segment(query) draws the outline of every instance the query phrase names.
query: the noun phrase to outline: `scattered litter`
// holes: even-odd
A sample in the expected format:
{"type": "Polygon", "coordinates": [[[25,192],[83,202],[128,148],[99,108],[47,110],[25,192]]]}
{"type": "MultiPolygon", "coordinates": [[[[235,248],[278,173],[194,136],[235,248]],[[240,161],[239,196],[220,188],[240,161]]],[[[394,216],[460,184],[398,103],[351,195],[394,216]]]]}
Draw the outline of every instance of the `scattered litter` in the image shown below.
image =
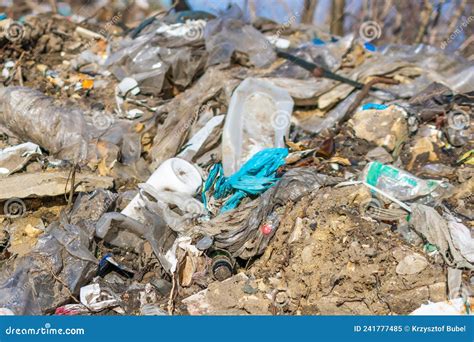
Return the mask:
{"type": "Polygon", "coordinates": [[[419,308],[409,314],[412,315],[420,315],[425,316],[444,315],[460,315],[473,314],[469,308],[471,304],[466,304],[463,298],[458,298],[453,300],[441,302],[425,304],[420,306],[419,308]]]}
{"type": "Polygon", "coordinates": [[[40,148],[38,145],[31,143],[24,143],[16,146],[8,147],[4,149],[0,149],[0,177],[7,176],[20,170],[29,162],[32,158],[40,156],[42,153],[40,148]]]}
{"type": "Polygon", "coordinates": [[[117,308],[120,304],[120,299],[110,290],[106,288],[102,288],[99,284],[92,284],[81,288],[80,295],[80,302],[90,310],[97,312],[103,310],[107,308],[116,308],[118,311],[118,313],[124,313],[124,311],[117,308]]]}

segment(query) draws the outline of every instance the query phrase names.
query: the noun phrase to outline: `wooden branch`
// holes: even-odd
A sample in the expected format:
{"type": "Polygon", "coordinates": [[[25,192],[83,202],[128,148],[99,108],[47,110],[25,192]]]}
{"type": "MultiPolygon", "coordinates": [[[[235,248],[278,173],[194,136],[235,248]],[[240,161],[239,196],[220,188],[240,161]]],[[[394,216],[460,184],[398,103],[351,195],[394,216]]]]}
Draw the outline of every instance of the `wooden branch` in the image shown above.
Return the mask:
{"type": "Polygon", "coordinates": [[[423,8],[421,14],[420,27],[418,32],[414,44],[418,44],[422,43],[423,39],[426,34],[427,30],[430,20],[431,14],[433,10],[433,7],[429,0],[424,0],[424,3],[423,8]]]}

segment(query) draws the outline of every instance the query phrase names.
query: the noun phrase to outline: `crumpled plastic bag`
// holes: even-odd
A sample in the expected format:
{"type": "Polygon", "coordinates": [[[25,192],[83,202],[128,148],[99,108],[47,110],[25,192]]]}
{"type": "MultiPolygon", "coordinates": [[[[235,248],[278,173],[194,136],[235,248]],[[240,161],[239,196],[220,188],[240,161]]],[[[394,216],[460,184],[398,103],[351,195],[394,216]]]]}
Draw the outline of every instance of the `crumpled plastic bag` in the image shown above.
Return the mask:
{"type": "Polygon", "coordinates": [[[202,51],[189,47],[199,38],[199,34],[193,34],[197,27],[202,31],[203,24],[191,22],[175,24],[170,26],[159,22],[145,33],[134,39],[124,39],[119,46],[106,60],[105,64],[119,80],[129,76],[139,83],[142,92],[154,94],[159,94],[165,85],[167,73],[172,83],[183,88],[189,85],[198,71],[204,66],[205,56],[202,51]],[[150,30],[156,26],[155,30],[150,30]]]}
{"type": "MultiPolygon", "coordinates": [[[[343,56],[345,56],[354,43],[354,34],[350,34],[343,37],[336,42],[330,42],[324,45],[316,46],[313,44],[305,44],[291,51],[292,54],[303,59],[314,62],[318,65],[333,71],[337,71],[341,66],[343,56]]],[[[295,79],[313,79],[314,77],[310,72],[289,61],[286,61],[269,74],[270,76],[279,77],[285,77],[295,79]]]]}
{"type": "Polygon", "coordinates": [[[271,148],[260,151],[256,154],[248,161],[235,173],[229,177],[225,177],[223,173],[223,169],[221,164],[216,164],[211,170],[207,181],[203,190],[203,203],[207,202],[205,192],[214,187],[213,197],[217,199],[225,198],[227,196],[231,195],[219,212],[222,213],[237,207],[243,198],[249,195],[257,195],[263,192],[275,184],[278,179],[276,172],[278,168],[285,164],[285,159],[288,154],[288,149],[284,148],[271,148]]]}
{"type": "MultiPolygon", "coordinates": [[[[109,308],[118,307],[121,303],[121,298],[110,289],[106,287],[101,286],[100,284],[95,283],[82,287],[80,291],[80,302],[90,310],[96,312],[109,308]]],[[[122,313],[124,313],[123,309],[121,309],[122,313]]]]}
{"type": "Polygon", "coordinates": [[[437,246],[441,254],[447,265],[457,268],[465,268],[474,269],[473,256],[473,244],[472,239],[466,240],[464,239],[470,235],[466,227],[459,223],[454,221],[447,222],[434,208],[420,204],[411,204],[412,213],[410,222],[415,230],[426,238],[430,244],[437,246]]]}
{"type": "Polygon", "coordinates": [[[208,236],[213,236],[215,240],[215,247],[228,250],[234,257],[246,259],[262,254],[276,231],[277,227],[269,234],[263,234],[259,228],[263,221],[279,208],[291,202],[296,202],[302,197],[317,190],[322,187],[339,183],[342,179],[321,174],[313,167],[297,168],[288,171],[275,186],[269,189],[258,198],[238,208],[222,214],[209,221],[195,227],[193,233],[201,233],[208,236]]]}
{"type": "Polygon", "coordinates": [[[181,193],[168,191],[157,191],[150,185],[145,183],[140,185],[140,192],[141,198],[145,204],[145,209],[163,218],[167,225],[174,231],[180,233],[186,229],[193,219],[204,215],[206,211],[202,203],[189,195],[181,193]]]}
{"type": "Polygon", "coordinates": [[[70,224],[69,231],[65,230],[63,234],[57,234],[59,230],[64,229],[64,222],[53,222],[46,232],[42,234],[33,250],[29,253],[11,263],[4,264],[0,271],[0,307],[8,308],[18,315],[37,315],[53,313],[55,309],[69,301],[71,293],[78,294],[81,287],[92,279],[97,269],[97,263],[90,260],[90,255],[85,258],[81,258],[89,254],[94,232],[92,223],[108,209],[115,197],[110,191],[99,190],[89,195],[79,197],[70,215],[70,224]],[[54,235],[68,238],[60,241],[54,235]],[[87,247],[84,240],[85,237],[89,242],[87,247]],[[73,242],[76,238],[80,243],[73,242]]]}
{"type": "Polygon", "coordinates": [[[42,154],[41,150],[39,146],[30,142],[27,142],[22,144],[5,148],[6,149],[0,149],[0,178],[5,177],[20,170],[33,158],[42,154]]]}
{"type": "Polygon", "coordinates": [[[457,298],[457,299],[441,302],[430,302],[427,304],[423,304],[417,309],[410,313],[410,315],[433,316],[439,315],[442,316],[465,315],[470,315],[473,313],[468,310],[464,298],[457,298]]]}
{"type": "Polygon", "coordinates": [[[221,16],[208,22],[204,32],[206,49],[209,54],[207,65],[224,64],[229,64],[234,51],[242,52],[248,54],[251,63],[258,67],[263,67],[270,64],[276,59],[276,55],[270,43],[265,36],[252,26],[247,24],[243,20],[243,14],[240,8],[236,5],[232,6],[221,16]]]}

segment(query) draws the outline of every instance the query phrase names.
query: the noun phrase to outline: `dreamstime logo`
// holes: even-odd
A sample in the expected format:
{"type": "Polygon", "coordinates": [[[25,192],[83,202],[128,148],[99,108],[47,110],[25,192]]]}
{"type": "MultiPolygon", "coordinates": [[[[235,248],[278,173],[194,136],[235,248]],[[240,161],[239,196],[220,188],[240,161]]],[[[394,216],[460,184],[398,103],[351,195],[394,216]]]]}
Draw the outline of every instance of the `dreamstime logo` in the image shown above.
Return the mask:
{"type": "Polygon", "coordinates": [[[373,21],[367,21],[363,23],[362,23],[359,29],[359,35],[364,41],[369,42],[376,39],[380,38],[382,31],[381,27],[377,22],[373,21]]]}
{"type": "Polygon", "coordinates": [[[17,198],[13,198],[8,200],[7,200],[4,205],[4,215],[9,218],[15,218],[20,217],[24,215],[26,211],[26,206],[24,202],[21,199],[17,198]]]}
{"type": "Polygon", "coordinates": [[[204,38],[204,32],[206,24],[206,22],[201,20],[200,20],[193,22],[189,22],[190,28],[185,32],[184,37],[187,40],[193,41],[195,40],[199,40],[204,38]]]}
{"type": "MultiPolygon", "coordinates": [[[[300,16],[299,12],[295,12],[282,24],[281,24],[275,33],[275,37],[278,39],[281,38],[282,34],[294,24],[300,16]]],[[[272,48],[272,44],[269,40],[265,38],[263,41],[262,46],[263,49],[267,49],[272,48]]]]}
{"type": "Polygon", "coordinates": [[[456,29],[452,32],[448,38],[442,42],[441,43],[441,49],[444,50],[447,46],[448,44],[454,40],[463,33],[468,25],[473,21],[474,21],[474,16],[470,15],[466,20],[465,16],[462,23],[456,27],[456,29]]]}
{"type": "Polygon", "coordinates": [[[447,121],[450,128],[457,130],[463,130],[469,128],[470,122],[470,118],[469,114],[461,110],[456,110],[448,113],[447,121]]]}
{"type": "Polygon", "coordinates": [[[24,35],[24,26],[18,22],[12,22],[14,23],[10,24],[6,32],[6,36],[8,40],[14,42],[18,41],[22,39],[24,35]]]}
{"type": "Polygon", "coordinates": [[[191,199],[186,200],[183,207],[183,211],[192,215],[200,215],[204,214],[204,208],[201,202],[198,201],[193,198],[189,198],[191,199]]]}
{"type": "Polygon", "coordinates": [[[272,127],[276,130],[286,130],[290,125],[291,121],[290,119],[291,115],[289,112],[282,110],[277,110],[272,117],[272,122],[271,120],[272,127]]]}
{"type": "Polygon", "coordinates": [[[100,130],[104,130],[109,128],[114,122],[114,117],[109,113],[105,111],[94,111],[92,117],[92,122],[94,126],[100,130]]]}
{"type": "Polygon", "coordinates": [[[26,328],[26,327],[19,328],[11,326],[5,329],[5,334],[8,335],[85,335],[85,328],[53,328],[50,323],[45,323],[43,327],[36,328],[30,327],[26,328]]]}
{"type": "MultiPolygon", "coordinates": [[[[110,33],[112,26],[113,25],[117,25],[120,21],[123,15],[121,12],[119,12],[115,15],[107,22],[105,24],[97,33],[102,36],[106,36],[110,33]]],[[[92,37],[85,45],[85,49],[89,48],[95,43],[96,39],[92,37]]],[[[82,7],[79,11],[80,14],[83,8],[82,7]]],[[[85,15],[83,16],[87,17],[90,15],[85,15]]]]}
{"type": "Polygon", "coordinates": [[[188,120],[180,127],[179,128],[177,132],[177,135],[180,135],[189,130],[193,124],[196,120],[197,117],[198,119],[201,115],[201,114],[206,112],[212,109],[210,103],[208,102],[197,111],[196,115],[194,115],[188,120]]]}

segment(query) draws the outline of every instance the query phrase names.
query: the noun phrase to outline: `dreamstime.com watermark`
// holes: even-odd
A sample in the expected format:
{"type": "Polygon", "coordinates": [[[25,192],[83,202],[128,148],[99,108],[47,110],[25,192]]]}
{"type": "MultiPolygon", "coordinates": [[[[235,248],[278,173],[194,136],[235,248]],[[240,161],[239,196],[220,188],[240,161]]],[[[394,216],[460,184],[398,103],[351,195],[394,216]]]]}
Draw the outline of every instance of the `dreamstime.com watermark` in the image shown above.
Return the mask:
{"type": "Polygon", "coordinates": [[[18,198],[11,198],[4,203],[3,208],[3,213],[6,217],[11,218],[16,218],[21,217],[25,214],[27,210],[26,205],[23,200],[22,200],[18,198]]]}
{"type": "Polygon", "coordinates": [[[86,333],[85,328],[53,328],[50,323],[45,323],[44,327],[34,328],[20,328],[9,326],[4,330],[4,334],[8,336],[23,335],[85,335],[86,333]]]}
{"type": "Polygon", "coordinates": [[[359,28],[359,35],[365,42],[369,42],[376,39],[380,38],[382,34],[382,28],[380,24],[375,21],[364,21],[359,28]]]}
{"type": "MultiPolygon", "coordinates": [[[[119,12],[116,14],[101,27],[97,32],[99,36],[105,37],[109,34],[113,26],[119,23],[123,16],[123,12],[119,12]]],[[[96,41],[96,39],[94,38],[90,38],[85,45],[86,48],[90,48],[96,41]]]]}
{"type": "Polygon", "coordinates": [[[19,22],[6,20],[5,23],[0,23],[0,37],[4,37],[8,40],[14,43],[19,41],[24,37],[25,31],[23,24],[19,22]]]}
{"type": "Polygon", "coordinates": [[[473,17],[472,15],[467,18],[463,17],[463,22],[459,25],[456,28],[450,35],[447,39],[442,42],[440,46],[442,50],[444,50],[450,42],[451,42],[464,32],[465,28],[474,21],[474,15],[473,17]]]}
{"type": "MultiPolygon", "coordinates": [[[[294,12],[285,22],[281,24],[274,35],[276,39],[277,39],[281,38],[282,34],[294,24],[298,19],[301,16],[299,12],[294,12]]],[[[271,43],[269,40],[265,39],[262,44],[262,48],[265,49],[271,49],[273,48],[271,43]]]]}

